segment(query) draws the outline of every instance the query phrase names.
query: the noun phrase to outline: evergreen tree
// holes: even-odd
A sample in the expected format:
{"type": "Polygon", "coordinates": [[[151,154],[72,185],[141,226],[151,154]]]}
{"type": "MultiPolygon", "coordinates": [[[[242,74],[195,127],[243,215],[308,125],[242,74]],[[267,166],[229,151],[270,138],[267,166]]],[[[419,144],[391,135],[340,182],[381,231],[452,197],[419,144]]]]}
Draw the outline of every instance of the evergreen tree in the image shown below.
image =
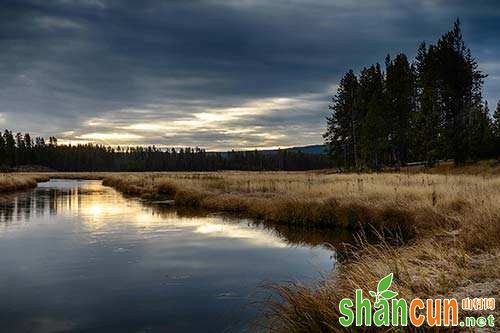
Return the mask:
{"type": "Polygon", "coordinates": [[[439,65],[435,56],[436,52],[434,45],[427,47],[423,42],[418,49],[415,62],[416,78],[417,109],[412,118],[412,138],[413,154],[417,161],[424,161],[429,165],[433,165],[442,156],[443,146],[442,134],[444,126],[444,121],[441,109],[441,98],[438,87],[438,69],[439,65]]]}
{"type": "Polygon", "coordinates": [[[16,165],[20,165],[25,164],[25,159],[26,149],[23,136],[20,132],[15,135],[16,145],[17,147],[16,152],[15,163],[16,165]]]}
{"type": "Polygon", "coordinates": [[[387,116],[386,111],[384,89],[384,78],[379,64],[376,64],[362,70],[359,81],[359,114],[361,121],[359,137],[360,155],[364,162],[363,164],[375,169],[381,169],[388,150],[388,140],[389,132],[388,123],[385,118],[387,116]]]}
{"type": "Polygon", "coordinates": [[[347,73],[342,78],[336,94],[332,101],[333,102],[329,107],[332,113],[327,119],[327,130],[324,136],[331,154],[333,155],[338,165],[342,165],[349,168],[358,166],[358,157],[357,134],[359,128],[357,104],[358,84],[357,78],[352,70],[347,73]]]}
{"type": "Polygon", "coordinates": [[[493,138],[493,152],[496,156],[497,158],[500,157],[500,100],[497,104],[497,106],[493,116],[492,132],[493,138]]]}
{"type": "Polygon", "coordinates": [[[3,137],[5,142],[5,165],[10,166],[15,165],[16,147],[14,138],[11,131],[5,130],[4,133],[3,137]]]}
{"type": "Polygon", "coordinates": [[[484,76],[477,68],[477,63],[472,57],[469,49],[466,47],[463,39],[459,20],[457,20],[452,30],[443,35],[436,45],[436,60],[438,64],[437,70],[438,76],[438,94],[440,94],[440,99],[442,111],[444,116],[445,126],[444,136],[445,140],[446,156],[453,158],[456,164],[461,164],[467,161],[471,154],[471,148],[468,135],[466,135],[470,124],[471,114],[475,108],[480,108],[481,98],[481,90],[484,76]]]}
{"type": "Polygon", "coordinates": [[[414,71],[405,54],[398,54],[394,60],[391,60],[389,54],[386,59],[386,86],[387,114],[386,118],[389,123],[389,141],[391,153],[391,160],[398,165],[408,162],[409,157],[410,139],[410,122],[415,106],[415,76],[414,71]]]}
{"type": "Polygon", "coordinates": [[[472,110],[470,127],[468,131],[470,136],[469,141],[470,139],[471,158],[474,160],[478,160],[482,158],[486,158],[492,154],[493,152],[494,141],[492,129],[492,122],[489,113],[488,103],[486,102],[484,106],[472,110]]]}

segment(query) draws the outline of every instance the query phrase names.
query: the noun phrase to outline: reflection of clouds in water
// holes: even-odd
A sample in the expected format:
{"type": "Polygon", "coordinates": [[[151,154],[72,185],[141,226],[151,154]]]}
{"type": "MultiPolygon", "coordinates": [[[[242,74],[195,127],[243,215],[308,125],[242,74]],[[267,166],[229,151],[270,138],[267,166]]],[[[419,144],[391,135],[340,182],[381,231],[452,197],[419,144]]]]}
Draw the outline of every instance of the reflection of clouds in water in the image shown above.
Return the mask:
{"type": "MultiPolygon", "coordinates": [[[[141,202],[134,199],[127,199],[113,189],[102,186],[100,181],[51,181],[53,182],[42,183],[39,188],[21,199],[16,197],[17,204],[10,206],[13,211],[8,214],[9,218],[18,222],[28,221],[35,211],[42,215],[57,214],[64,216],[78,216],[81,220],[81,228],[92,237],[104,237],[124,227],[131,228],[144,237],[152,237],[159,236],[165,232],[191,232],[201,235],[206,238],[217,238],[238,239],[251,244],[270,247],[283,248],[288,245],[271,231],[257,226],[250,226],[246,223],[230,220],[226,222],[220,217],[181,217],[174,211],[165,212],[161,213],[153,207],[144,206],[141,202]],[[57,185],[57,189],[52,188],[57,185]]],[[[25,223],[26,228],[31,224],[25,223]]],[[[5,213],[5,209],[1,210],[5,213]]]]}
{"type": "Polygon", "coordinates": [[[194,231],[211,237],[216,237],[235,238],[244,240],[253,244],[283,248],[287,247],[287,244],[270,233],[265,232],[261,229],[256,227],[245,227],[240,224],[229,224],[211,223],[207,224],[203,223],[198,226],[194,231]]]}
{"type": "Polygon", "coordinates": [[[270,232],[257,227],[251,227],[245,224],[236,223],[236,221],[225,223],[220,223],[221,217],[201,217],[196,218],[180,217],[174,212],[161,215],[155,212],[153,208],[143,206],[141,203],[131,200],[127,200],[110,188],[104,195],[90,196],[83,196],[80,201],[80,215],[84,218],[85,226],[92,230],[104,229],[108,227],[108,223],[120,223],[132,225],[146,230],[150,229],[158,231],[177,232],[189,229],[189,231],[201,234],[206,237],[241,239],[256,245],[262,245],[276,247],[286,247],[286,244],[270,232]]]}
{"type": "Polygon", "coordinates": [[[299,245],[329,248],[325,243],[334,241],[340,243],[348,240],[344,236],[340,237],[331,231],[298,230],[282,225],[257,225],[246,219],[234,219],[218,216],[197,216],[196,212],[190,215],[180,214],[169,206],[146,205],[138,199],[126,198],[114,189],[102,186],[101,181],[53,180],[46,183],[41,183],[36,190],[9,196],[0,201],[0,233],[51,224],[62,227],[60,217],[67,219],[78,218],[79,223],[73,225],[82,232],[81,237],[86,237],[88,242],[94,243],[109,237],[120,236],[126,230],[131,231],[126,235],[130,239],[143,240],[163,237],[168,234],[189,233],[207,239],[241,240],[244,244],[273,248],[282,248],[299,245]],[[33,217],[37,217],[37,224],[32,221],[33,217]],[[57,214],[59,218],[51,218],[57,214]]]}
{"type": "Polygon", "coordinates": [[[0,303],[0,313],[8,313],[7,320],[0,318],[0,327],[7,332],[97,331],[108,327],[110,331],[140,331],[153,324],[169,328],[159,331],[223,331],[235,318],[245,323],[251,314],[246,306],[252,301],[246,295],[254,295],[264,282],[280,282],[295,279],[308,282],[332,267],[331,252],[319,247],[311,248],[308,244],[289,246],[276,229],[265,230],[247,220],[239,220],[213,215],[200,217],[189,212],[176,212],[172,209],[146,205],[135,199],[127,199],[111,188],[102,187],[99,182],[79,182],[67,181],[56,184],[57,188],[51,188],[48,183],[42,188],[12,195],[4,201],[0,201],[0,214],[10,214],[8,222],[0,223],[0,252],[9,254],[0,257],[0,294],[5,295],[0,303]],[[71,318],[72,322],[58,321],[64,318],[71,318]],[[171,328],[171,323],[179,323],[178,327],[171,328]]]}

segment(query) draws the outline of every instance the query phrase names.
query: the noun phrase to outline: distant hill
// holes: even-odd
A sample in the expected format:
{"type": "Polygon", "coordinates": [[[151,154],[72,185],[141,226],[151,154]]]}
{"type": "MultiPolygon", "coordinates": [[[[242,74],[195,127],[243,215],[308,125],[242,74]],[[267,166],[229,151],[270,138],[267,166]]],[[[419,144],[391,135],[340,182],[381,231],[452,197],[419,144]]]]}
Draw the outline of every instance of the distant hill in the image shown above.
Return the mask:
{"type": "MultiPolygon", "coordinates": [[[[318,154],[322,155],[327,153],[326,146],[324,145],[310,145],[308,146],[294,147],[281,149],[281,151],[301,152],[307,154],[318,154]]],[[[262,150],[258,149],[258,151],[262,153],[271,155],[276,154],[278,153],[278,149],[264,149],[262,150]]],[[[227,152],[221,151],[213,151],[207,153],[219,153],[223,155],[221,156],[226,156],[227,152]]]]}
{"type": "MultiPolygon", "coordinates": [[[[283,150],[295,152],[300,152],[310,154],[325,154],[327,153],[326,146],[324,145],[310,145],[308,146],[296,147],[280,149],[283,150]]],[[[263,150],[261,151],[265,153],[274,154],[278,152],[277,148],[272,150],[263,150]]]]}

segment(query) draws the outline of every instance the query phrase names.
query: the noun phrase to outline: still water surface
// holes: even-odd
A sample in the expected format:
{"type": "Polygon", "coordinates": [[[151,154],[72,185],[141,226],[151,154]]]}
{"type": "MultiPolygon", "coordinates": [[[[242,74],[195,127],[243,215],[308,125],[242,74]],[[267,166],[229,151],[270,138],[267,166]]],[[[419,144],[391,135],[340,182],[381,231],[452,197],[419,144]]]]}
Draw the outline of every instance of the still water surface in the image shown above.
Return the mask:
{"type": "Polygon", "coordinates": [[[267,283],[293,280],[310,281],[330,271],[334,267],[333,251],[321,245],[321,240],[306,240],[296,234],[256,225],[247,220],[210,215],[198,216],[152,205],[147,205],[135,199],[124,198],[121,194],[97,181],[52,180],[31,191],[0,197],[0,332],[234,332],[251,331],[247,325],[258,309],[250,304],[268,296],[262,286],[267,283]]]}

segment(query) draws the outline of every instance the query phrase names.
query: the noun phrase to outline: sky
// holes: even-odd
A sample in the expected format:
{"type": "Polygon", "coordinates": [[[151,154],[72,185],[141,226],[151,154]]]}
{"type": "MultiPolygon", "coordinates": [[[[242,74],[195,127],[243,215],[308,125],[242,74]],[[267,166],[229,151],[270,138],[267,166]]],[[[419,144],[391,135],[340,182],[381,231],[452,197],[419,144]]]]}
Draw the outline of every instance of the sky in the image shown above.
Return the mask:
{"type": "Polygon", "coordinates": [[[460,17],[466,42],[484,72],[490,76],[485,80],[484,95],[493,109],[500,97],[500,2],[496,0],[242,0],[169,0],[165,1],[107,0],[0,0],[0,127],[41,136],[55,136],[63,143],[93,142],[112,145],[155,145],[159,147],[199,146],[208,150],[246,149],[300,146],[321,143],[330,100],[342,75],[350,69],[357,71],[375,62],[383,63],[386,54],[406,53],[412,59],[420,41],[434,43],[460,17]]]}

